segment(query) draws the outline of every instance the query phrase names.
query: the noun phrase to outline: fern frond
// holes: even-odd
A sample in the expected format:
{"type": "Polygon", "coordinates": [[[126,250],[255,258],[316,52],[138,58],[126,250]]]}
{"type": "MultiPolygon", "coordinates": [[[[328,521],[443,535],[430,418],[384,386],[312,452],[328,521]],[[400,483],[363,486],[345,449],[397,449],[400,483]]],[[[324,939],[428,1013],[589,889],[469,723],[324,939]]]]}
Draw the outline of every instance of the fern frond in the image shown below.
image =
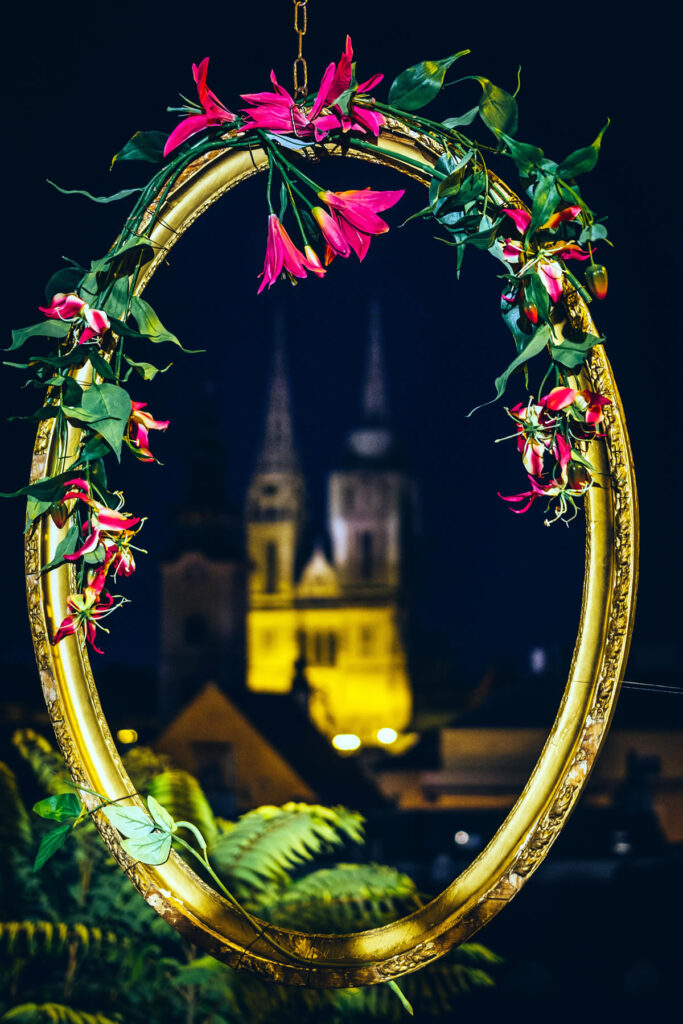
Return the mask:
{"type": "Polygon", "coordinates": [[[177,821],[186,820],[194,824],[204,837],[209,845],[218,834],[218,828],[212,810],[200,785],[196,778],[182,769],[171,769],[156,776],[151,780],[148,791],[177,821]]]}
{"type": "Polygon", "coordinates": [[[72,789],[68,781],[68,774],[62,757],[52,746],[49,742],[30,728],[17,730],[12,737],[12,742],[22,757],[28,762],[41,786],[50,794],[54,794],[66,792],[72,789]]]}
{"type": "Polygon", "coordinates": [[[18,957],[36,956],[42,953],[56,955],[72,951],[82,954],[97,953],[107,948],[120,946],[124,940],[112,931],[90,926],[80,922],[71,923],[44,921],[20,921],[0,922],[0,949],[8,955],[18,957]]]}
{"type": "Polygon", "coordinates": [[[0,1019],[1,1022],[14,1022],[14,1024],[117,1024],[111,1019],[99,1013],[94,1014],[76,1010],[72,1008],[61,1004],[51,1003],[38,1004],[34,1003],[26,1003],[8,1010],[0,1019]]]}
{"type": "Polygon", "coordinates": [[[302,930],[332,933],[341,933],[384,924],[418,907],[420,902],[415,884],[408,876],[390,867],[374,864],[340,864],[334,867],[318,870],[294,881],[271,902],[259,900],[259,912],[277,924],[302,930]]]}
{"type": "Polygon", "coordinates": [[[357,842],[362,842],[362,816],[343,807],[333,808],[291,802],[281,807],[265,806],[246,813],[228,830],[218,835],[210,847],[211,860],[220,875],[231,882],[234,888],[253,894],[269,882],[289,883],[291,870],[310,860],[316,855],[340,846],[348,839],[357,842]]]}
{"type": "Polygon", "coordinates": [[[123,762],[134,786],[139,793],[147,795],[155,777],[171,770],[174,766],[170,757],[143,746],[134,746],[123,756],[123,762]]]}
{"type": "Polygon", "coordinates": [[[14,846],[28,847],[32,840],[32,832],[30,819],[28,813],[20,796],[14,774],[6,764],[0,761],[0,856],[14,846]]]}

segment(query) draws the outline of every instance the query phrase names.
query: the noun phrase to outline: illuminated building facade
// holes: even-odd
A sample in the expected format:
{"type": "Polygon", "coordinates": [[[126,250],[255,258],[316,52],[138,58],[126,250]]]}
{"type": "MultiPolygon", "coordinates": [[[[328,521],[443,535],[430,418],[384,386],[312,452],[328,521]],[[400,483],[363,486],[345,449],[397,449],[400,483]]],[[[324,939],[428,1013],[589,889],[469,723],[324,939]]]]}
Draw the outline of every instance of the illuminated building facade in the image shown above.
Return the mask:
{"type": "Polygon", "coordinates": [[[264,442],[248,490],[246,509],[247,550],[250,567],[247,620],[247,687],[254,692],[286,693],[304,679],[308,687],[310,715],[319,729],[329,737],[348,736],[348,744],[382,745],[406,730],[412,715],[412,700],[406,645],[406,590],[415,521],[416,488],[402,464],[390,426],[378,315],[374,308],[362,403],[361,423],[349,434],[341,464],[328,476],[326,528],[330,543],[329,557],[320,543],[304,552],[305,488],[294,441],[290,395],[282,345],[277,346],[269,393],[264,442]]]}

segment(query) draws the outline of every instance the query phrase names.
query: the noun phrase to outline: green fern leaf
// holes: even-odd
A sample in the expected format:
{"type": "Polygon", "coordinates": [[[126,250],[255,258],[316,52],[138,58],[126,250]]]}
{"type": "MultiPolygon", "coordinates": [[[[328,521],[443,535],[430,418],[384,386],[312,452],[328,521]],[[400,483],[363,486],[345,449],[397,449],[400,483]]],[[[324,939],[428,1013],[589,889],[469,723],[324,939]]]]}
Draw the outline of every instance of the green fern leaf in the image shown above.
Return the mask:
{"type": "Polygon", "coordinates": [[[210,857],[218,873],[232,884],[233,890],[250,895],[264,888],[264,883],[289,884],[291,870],[312,860],[314,856],[340,846],[347,840],[362,842],[362,816],[343,808],[329,808],[299,803],[288,803],[282,807],[264,806],[245,814],[228,830],[218,835],[210,846],[210,857]]]}
{"type": "Polygon", "coordinates": [[[319,870],[293,881],[271,901],[263,898],[259,900],[259,911],[270,920],[277,924],[304,930],[340,933],[378,926],[394,920],[419,906],[420,902],[415,884],[408,876],[390,867],[374,864],[340,864],[332,868],[319,870]]]}
{"type": "Polygon", "coordinates": [[[117,1024],[109,1018],[99,1013],[93,1014],[75,1010],[70,1007],[61,1004],[51,1003],[38,1004],[34,1003],[25,1003],[9,1010],[0,1018],[0,1022],[14,1022],[14,1024],[117,1024]]]}
{"type": "Polygon", "coordinates": [[[11,847],[18,846],[26,848],[32,843],[32,833],[30,817],[20,797],[14,773],[4,763],[0,761],[0,858],[4,858],[11,847]]]}
{"type": "Polygon", "coordinates": [[[19,729],[13,735],[12,742],[24,759],[28,762],[41,786],[50,794],[55,794],[73,791],[62,757],[51,745],[48,741],[31,729],[19,729]]]}

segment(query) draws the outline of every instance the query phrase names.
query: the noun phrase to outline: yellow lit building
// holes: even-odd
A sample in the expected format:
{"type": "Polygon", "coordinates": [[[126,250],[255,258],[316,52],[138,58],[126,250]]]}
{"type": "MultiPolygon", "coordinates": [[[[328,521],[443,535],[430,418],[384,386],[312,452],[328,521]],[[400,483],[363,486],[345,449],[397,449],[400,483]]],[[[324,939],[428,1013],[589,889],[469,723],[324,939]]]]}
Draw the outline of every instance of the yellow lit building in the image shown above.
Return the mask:
{"type": "Polygon", "coordinates": [[[296,678],[307,680],[311,718],[322,732],[352,750],[358,739],[364,746],[390,743],[408,728],[413,710],[405,636],[405,588],[415,517],[415,488],[400,462],[389,424],[378,317],[374,309],[360,425],[349,435],[342,465],[328,476],[326,529],[330,540],[330,558],[319,543],[311,552],[302,552],[305,516],[305,488],[294,443],[289,390],[281,344],[277,349],[270,385],[264,442],[248,491],[246,507],[247,550],[250,567],[247,620],[247,687],[254,692],[289,693],[296,678]],[[298,572],[302,554],[309,557],[298,572]]]}

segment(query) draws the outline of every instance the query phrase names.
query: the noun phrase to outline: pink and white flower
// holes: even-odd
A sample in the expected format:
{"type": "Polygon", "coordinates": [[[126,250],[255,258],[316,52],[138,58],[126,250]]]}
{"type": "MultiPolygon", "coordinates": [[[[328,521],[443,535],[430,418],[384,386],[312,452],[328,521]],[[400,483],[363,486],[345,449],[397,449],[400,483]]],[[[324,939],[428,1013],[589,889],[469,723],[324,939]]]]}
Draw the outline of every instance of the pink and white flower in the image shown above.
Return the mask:
{"type": "Polygon", "coordinates": [[[150,462],[156,461],[149,448],[149,431],[153,429],[166,431],[170,421],[156,421],[151,414],[145,411],[147,403],[131,401],[132,410],[128,423],[126,438],[137,456],[141,461],[150,462]]]}
{"type": "Polygon", "coordinates": [[[295,283],[294,278],[305,278],[308,271],[320,277],[326,273],[316,253],[308,245],[304,254],[295,246],[286,230],[276,215],[271,213],[268,220],[268,231],[264,269],[259,276],[263,278],[258,290],[258,294],[275,283],[283,272],[289,275],[291,282],[295,283]]]}
{"type": "Polygon", "coordinates": [[[100,337],[111,326],[108,316],[104,311],[91,308],[88,304],[75,293],[56,293],[49,307],[38,307],[46,317],[72,323],[78,330],[78,343],[83,344],[100,337]]]}

